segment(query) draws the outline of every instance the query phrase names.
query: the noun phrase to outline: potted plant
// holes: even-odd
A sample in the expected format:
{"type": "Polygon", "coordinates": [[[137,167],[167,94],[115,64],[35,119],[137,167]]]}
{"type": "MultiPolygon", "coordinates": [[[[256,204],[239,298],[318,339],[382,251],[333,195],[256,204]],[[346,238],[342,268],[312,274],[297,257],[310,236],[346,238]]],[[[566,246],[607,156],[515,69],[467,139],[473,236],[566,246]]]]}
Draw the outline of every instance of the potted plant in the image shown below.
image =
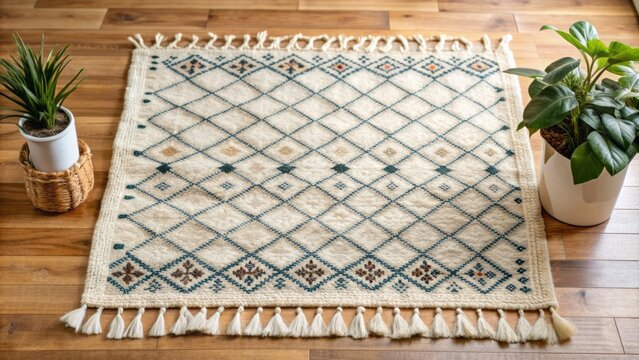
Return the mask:
{"type": "Polygon", "coordinates": [[[0,59],[0,83],[6,88],[7,92],[0,92],[2,96],[18,107],[14,108],[1,107],[9,113],[0,116],[0,120],[11,118],[19,118],[17,124],[23,137],[27,140],[30,162],[35,169],[44,172],[56,172],[68,169],[79,160],[79,150],[73,113],[61,105],[65,100],[77,87],[82,80],[78,79],[83,70],[79,70],[68,82],[59,88],[58,84],[61,74],[71,60],[66,53],[68,45],[56,51],[52,49],[45,58],[44,49],[44,35],[42,38],[39,52],[35,52],[32,48],[25,44],[18,34],[13,34],[18,56],[10,56],[10,59],[0,59]]]}
{"type": "Polygon", "coordinates": [[[550,64],[544,71],[524,68],[513,68],[504,72],[534,79],[528,89],[531,100],[525,108],[518,130],[526,127],[532,135],[539,130],[543,139],[542,158],[542,172],[539,186],[541,203],[548,213],[559,220],[570,224],[585,226],[598,224],[609,218],[622,186],[628,165],[639,149],[638,133],[639,127],[639,112],[637,108],[639,96],[639,77],[632,62],[639,60],[639,49],[613,40],[607,45],[599,39],[597,30],[588,22],[580,21],[573,24],[567,32],[545,25],[540,30],[552,30],[578,49],[583,59],[583,67],[580,60],[570,57],[564,57],[550,64]],[[621,76],[617,80],[601,79],[606,72],[621,76]]]}

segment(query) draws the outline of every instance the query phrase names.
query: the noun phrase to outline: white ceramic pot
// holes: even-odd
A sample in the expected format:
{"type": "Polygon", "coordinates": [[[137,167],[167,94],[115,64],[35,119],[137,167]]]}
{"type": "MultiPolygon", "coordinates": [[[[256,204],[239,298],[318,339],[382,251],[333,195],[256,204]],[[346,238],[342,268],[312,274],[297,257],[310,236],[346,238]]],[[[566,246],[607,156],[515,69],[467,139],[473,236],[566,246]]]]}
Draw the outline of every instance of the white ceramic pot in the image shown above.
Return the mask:
{"type": "Polygon", "coordinates": [[[583,226],[589,226],[596,225],[605,221],[609,218],[622,188],[627,169],[611,177],[605,169],[598,178],[579,185],[574,185],[571,171],[570,160],[559,153],[543,139],[542,152],[541,177],[539,187],[540,200],[545,210],[556,219],[572,225],[583,226]]]}
{"type": "MultiPolygon", "coordinates": [[[[67,127],[62,131],[55,135],[47,137],[35,137],[20,131],[23,137],[27,140],[30,156],[30,161],[34,168],[40,171],[47,172],[54,172],[66,170],[74,165],[79,159],[79,151],[74,116],[68,109],[61,107],[60,109],[64,111],[68,116],[70,121],[67,127]]],[[[21,126],[27,119],[21,118],[19,122],[21,126]]]]}

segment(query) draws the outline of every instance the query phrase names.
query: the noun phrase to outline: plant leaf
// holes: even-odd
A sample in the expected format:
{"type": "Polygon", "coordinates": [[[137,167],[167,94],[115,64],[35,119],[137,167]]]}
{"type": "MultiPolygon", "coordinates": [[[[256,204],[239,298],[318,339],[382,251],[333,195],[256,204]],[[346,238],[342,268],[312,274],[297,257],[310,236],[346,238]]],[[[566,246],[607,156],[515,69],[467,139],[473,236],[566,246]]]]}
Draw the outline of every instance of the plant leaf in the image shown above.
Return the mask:
{"type": "Polygon", "coordinates": [[[528,88],[528,92],[531,98],[535,96],[542,90],[549,85],[545,83],[544,82],[537,79],[536,79],[531,82],[531,83],[528,88]]]}
{"type": "Polygon", "coordinates": [[[609,52],[611,57],[612,57],[624,51],[632,49],[632,47],[628,45],[621,42],[616,41],[612,41],[609,45],[609,52]]]}
{"type": "Polygon", "coordinates": [[[625,88],[631,90],[636,87],[639,87],[639,74],[635,73],[630,75],[619,78],[618,83],[620,86],[625,88]]]}
{"type": "Polygon", "coordinates": [[[616,118],[608,114],[601,114],[601,121],[605,131],[614,142],[623,149],[627,149],[634,140],[636,132],[635,125],[630,121],[616,118]]]}
{"type": "Polygon", "coordinates": [[[549,127],[556,124],[560,121],[573,109],[578,106],[578,102],[573,91],[561,84],[555,84],[545,88],[532,98],[524,110],[523,117],[526,127],[538,129],[549,127]]]}
{"type": "Polygon", "coordinates": [[[527,77],[535,79],[535,78],[542,77],[546,75],[546,72],[540,70],[528,68],[513,68],[506,70],[503,72],[510,74],[527,77]]]}
{"type": "Polygon", "coordinates": [[[588,136],[588,143],[598,159],[602,162],[604,166],[610,175],[615,175],[624,169],[629,164],[629,159],[626,153],[618,147],[609,139],[604,137],[598,132],[591,132],[588,136]]]}
{"type": "Polygon", "coordinates": [[[590,108],[585,108],[580,114],[579,119],[586,123],[587,124],[592,128],[595,130],[601,130],[602,128],[601,120],[600,118],[594,110],[590,108]]]}
{"type": "Polygon", "coordinates": [[[590,55],[594,57],[608,57],[609,53],[608,46],[600,40],[598,39],[592,39],[587,42],[587,46],[590,51],[590,55]]]}
{"type": "Polygon", "coordinates": [[[611,108],[618,109],[624,106],[624,105],[616,101],[612,95],[600,94],[602,95],[595,96],[590,102],[592,105],[603,108],[611,108]]]}
{"type": "Polygon", "coordinates": [[[576,185],[598,178],[603,170],[604,166],[595,154],[587,141],[576,148],[572,155],[570,160],[573,179],[573,183],[576,185]]]}
{"type": "Polygon", "coordinates": [[[593,25],[588,22],[584,21],[578,21],[570,26],[569,33],[581,43],[587,45],[589,41],[594,40],[598,40],[598,33],[596,29],[593,25]]]}
{"type": "Polygon", "coordinates": [[[586,45],[582,44],[579,40],[569,33],[558,29],[556,27],[549,25],[543,25],[540,30],[540,31],[547,30],[553,30],[568,42],[577,48],[589,54],[589,50],[586,45]]]}
{"type": "Polygon", "coordinates": [[[551,63],[545,70],[547,74],[544,76],[543,81],[548,84],[554,84],[562,79],[569,73],[578,67],[581,61],[570,57],[565,57],[551,63]]]}
{"type": "Polygon", "coordinates": [[[616,63],[628,61],[635,61],[639,60],[639,48],[632,48],[620,52],[613,56],[609,57],[608,63],[616,63]]]}
{"type": "Polygon", "coordinates": [[[624,63],[620,63],[612,65],[608,67],[607,71],[620,76],[631,75],[635,73],[637,71],[635,71],[633,62],[622,62],[624,63]]]}

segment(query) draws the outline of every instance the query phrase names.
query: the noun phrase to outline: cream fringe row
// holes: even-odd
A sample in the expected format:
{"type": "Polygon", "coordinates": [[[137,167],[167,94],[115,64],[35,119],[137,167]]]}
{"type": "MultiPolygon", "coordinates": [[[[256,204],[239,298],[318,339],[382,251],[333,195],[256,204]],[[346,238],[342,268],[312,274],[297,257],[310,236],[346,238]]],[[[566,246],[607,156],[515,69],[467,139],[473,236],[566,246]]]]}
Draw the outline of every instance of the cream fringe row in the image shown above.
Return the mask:
{"type": "MultiPolygon", "coordinates": [[[[425,37],[421,35],[415,35],[408,37],[401,35],[379,36],[368,35],[359,37],[342,35],[334,36],[323,35],[313,36],[306,36],[300,33],[292,36],[269,36],[265,30],[254,35],[244,34],[240,43],[236,35],[224,35],[222,40],[214,33],[208,32],[209,40],[200,42],[200,38],[196,35],[192,35],[190,42],[182,42],[183,33],[174,34],[174,40],[164,45],[165,36],[159,33],[155,35],[155,43],[149,46],[139,33],[127,39],[140,49],[179,49],[228,50],[226,49],[248,50],[327,51],[386,52],[397,50],[401,52],[414,51],[424,52],[431,51],[448,51],[471,52],[473,48],[473,43],[463,37],[453,37],[442,34],[437,36],[425,37]]],[[[487,35],[483,35],[481,39],[484,52],[493,52],[491,41],[487,35]]],[[[512,39],[512,35],[504,35],[497,48],[505,50],[512,39]]]]}
{"type": "MultiPolygon", "coordinates": [[[[280,308],[276,307],[266,325],[262,326],[261,315],[263,311],[262,307],[257,308],[249,323],[243,326],[241,317],[244,307],[240,306],[227,326],[225,336],[302,337],[350,337],[354,339],[362,339],[372,336],[388,337],[394,339],[404,339],[412,337],[442,338],[490,339],[505,343],[520,343],[532,341],[545,341],[551,344],[567,340],[575,333],[575,328],[570,322],[559,316],[554,308],[548,308],[552,322],[546,322],[544,309],[539,309],[539,314],[534,326],[527,321],[523,308],[518,311],[519,316],[514,329],[508,323],[505,312],[500,309],[496,310],[499,316],[495,330],[484,317],[482,309],[476,309],[478,319],[474,325],[461,308],[455,309],[456,315],[454,324],[448,324],[442,314],[442,308],[436,308],[432,322],[428,327],[420,317],[420,309],[415,308],[409,321],[405,320],[399,308],[393,308],[393,320],[388,324],[382,319],[383,308],[378,306],[373,317],[366,321],[364,315],[367,310],[363,307],[357,307],[355,316],[348,326],[343,319],[341,306],[337,308],[327,326],[324,321],[321,307],[317,309],[310,325],[302,309],[298,307],[294,319],[287,326],[282,317],[280,308]]],[[[167,331],[164,320],[165,308],[159,308],[158,316],[147,335],[151,337],[159,337],[171,334],[176,336],[191,333],[198,333],[210,335],[221,335],[219,319],[225,307],[220,307],[207,319],[207,308],[203,307],[194,315],[186,306],[179,309],[179,317],[167,331]]],[[[141,339],[144,335],[142,319],[146,309],[140,308],[127,328],[122,317],[123,308],[118,308],[116,314],[111,323],[106,337],[110,339],[120,339],[124,338],[141,339]]],[[[66,326],[87,335],[100,334],[102,331],[100,318],[103,311],[102,306],[84,323],[87,306],[83,306],[59,318],[66,326]]]]}

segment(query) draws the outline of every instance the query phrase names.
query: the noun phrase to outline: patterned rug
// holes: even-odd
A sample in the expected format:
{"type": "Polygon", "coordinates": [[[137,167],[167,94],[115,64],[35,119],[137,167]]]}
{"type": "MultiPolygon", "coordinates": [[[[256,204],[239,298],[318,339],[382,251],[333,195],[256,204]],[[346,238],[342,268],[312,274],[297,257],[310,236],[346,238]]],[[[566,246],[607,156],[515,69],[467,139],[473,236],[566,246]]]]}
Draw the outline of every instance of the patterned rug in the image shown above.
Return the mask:
{"type": "Polygon", "coordinates": [[[486,338],[507,342],[567,339],[573,328],[557,314],[527,132],[515,130],[522,111],[517,79],[501,72],[514,65],[506,36],[494,51],[487,37],[483,37],[484,49],[476,53],[467,39],[412,37],[270,37],[261,32],[235,46],[231,35],[218,42],[214,33],[206,44],[195,37],[184,46],[179,33],[166,47],[160,34],[149,47],[139,35],[135,39],[125,107],[115,142],[109,181],[95,232],[82,306],[61,318],[68,325],[89,335],[102,332],[100,318],[103,308],[119,308],[108,332],[108,338],[141,337],[144,309],[161,308],[149,335],[182,334],[193,331],[214,334],[270,336],[348,336],[359,338],[375,335],[403,338],[412,336],[486,338]],[[320,307],[310,324],[301,308],[291,324],[284,323],[280,308],[320,307]],[[181,308],[177,323],[165,328],[163,315],[172,308],[181,308]],[[224,307],[238,308],[228,326],[219,320],[224,307]],[[265,327],[260,319],[261,307],[278,307],[265,327]],[[357,307],[356,315],[347,327],[340,307],[357,307]],[[130,325],[125,326],[121,313],[127,308],[139,309],[130,325]],[[499,320],[492,326],[483,316],[482,309],[497,311],[499,320]],[[520,311],[514,331],[503,310],[520,311]],[[241,315],[245,307],[258,308],[250,322],[241,315]],[[527,310],[541,314],[533,327],[525,317],[527,310]],[[442,311],[457,311],[455,323],[447,324],[442,311]],[[330,320],[323,317],[322,307],[338,307],[330,320]],[[392,323],[386,325],[382,313],[387,308],[394,312],[392,323]],[[399,308],[411,308],[413,316],[407,322],[399,308]],[[87,307],[97,308],[96,313],[83,323],[87,307]],[[545,322],[544,309],[551,312],[555,327],[545,322]],[[434,314],[426,326],[419,310],[434,314]]]}

